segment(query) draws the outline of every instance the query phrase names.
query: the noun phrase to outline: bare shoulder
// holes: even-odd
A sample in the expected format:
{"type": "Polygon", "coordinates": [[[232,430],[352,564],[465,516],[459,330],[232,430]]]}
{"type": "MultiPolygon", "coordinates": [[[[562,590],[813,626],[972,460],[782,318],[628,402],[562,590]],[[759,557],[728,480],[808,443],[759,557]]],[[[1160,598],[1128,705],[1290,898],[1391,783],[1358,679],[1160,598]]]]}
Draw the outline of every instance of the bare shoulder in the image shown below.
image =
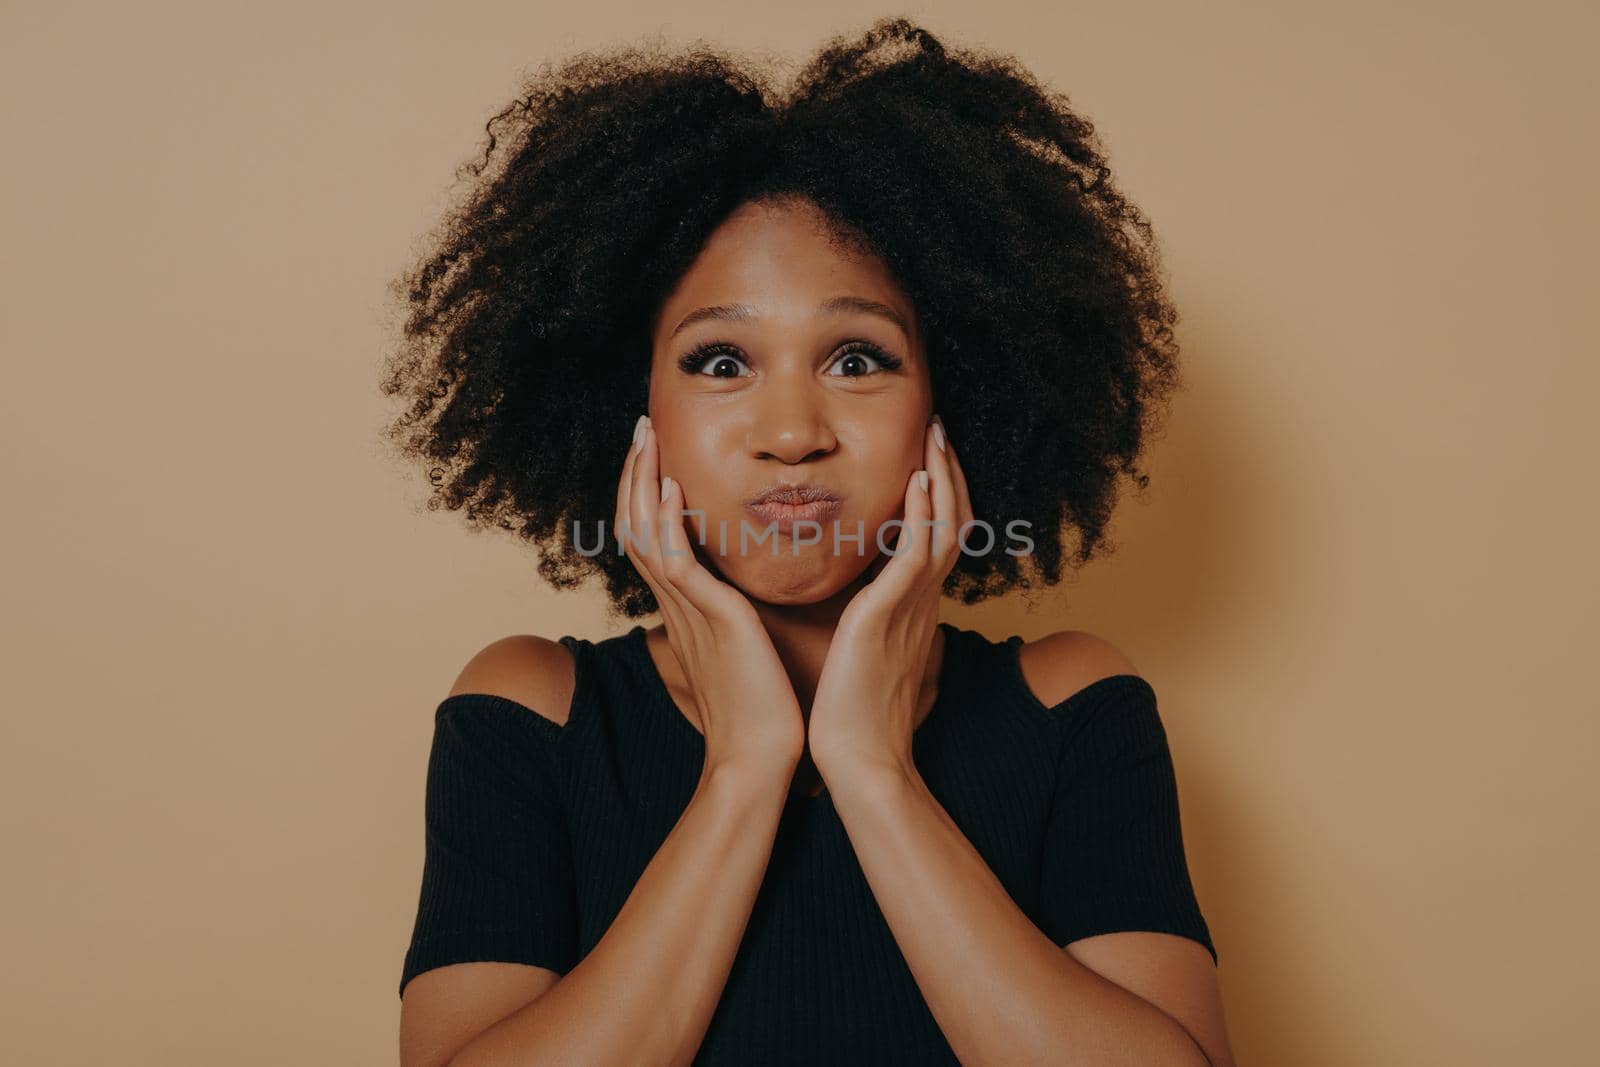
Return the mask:
{"type": "Polygon", "coordinates": [[[1026,685],[1045,707],[1053,707],[1096,681],[1116,675],[1139,673],[1129,657],[1110,641],[1084,630],[1059,630],[1023,644],[1017,655],[1026,685]]]}
{"type": "Polygon", "coordinates": [[[450,691],[449,696],[465,694],[489,694],[509,699],[560,725],[566,724],[575,686],[575,668],[570,651],[558,641],[531,634],[517,634],[495,640],[474,655],[461,670],[450,691]]]}

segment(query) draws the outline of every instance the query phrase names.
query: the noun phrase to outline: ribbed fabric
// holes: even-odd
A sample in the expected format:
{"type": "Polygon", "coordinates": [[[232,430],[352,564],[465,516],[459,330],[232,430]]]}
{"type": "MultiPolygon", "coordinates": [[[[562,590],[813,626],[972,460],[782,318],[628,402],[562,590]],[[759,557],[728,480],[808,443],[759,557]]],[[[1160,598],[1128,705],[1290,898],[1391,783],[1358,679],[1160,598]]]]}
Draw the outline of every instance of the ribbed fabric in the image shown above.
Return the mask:
{"type": "MultiPolygon", "coordinates": [[[[567,723],[562,726],[511,700],[493,695],[457,694],[438,705],[426,784],[426,847],[418,911],[399,986],[422,971],[460,961],[491,960],[530,963],[565,974],[600,940],[692,796],[704,762],[704,738],[675,706],[647,650],[643,625],[599,642],[562,636],[575,661],[576,686],[567,723]]],[[[1186,868],[1174,767],[1152,687],[1136,674],[1105,677],[1049,708],[1028,689],[1019,665],[1020,635],[993,642],[977,632],[940,622],[947,639],[935,705],[913,736],[913,758],[926,784],[1020,907],[1056,945],[1117,929],[1164,931],[1196,940],[1218,957],[1186,868]]],[[[695,1064],[957,1063],[895,942],[827,792],[813,798],[792,796],[781,817],[768,867],[726,984],[695,1064]]]]}

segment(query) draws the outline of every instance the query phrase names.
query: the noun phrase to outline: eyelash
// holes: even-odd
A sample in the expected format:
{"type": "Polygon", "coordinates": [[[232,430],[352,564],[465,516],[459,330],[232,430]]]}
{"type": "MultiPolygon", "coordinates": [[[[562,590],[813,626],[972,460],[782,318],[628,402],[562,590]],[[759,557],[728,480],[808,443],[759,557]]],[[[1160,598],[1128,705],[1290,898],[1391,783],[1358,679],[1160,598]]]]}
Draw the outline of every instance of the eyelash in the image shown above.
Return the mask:
{"type": "MultiPolygon", "coordinates": [[[[700,343],[679,359],[678,366],[687,373],[698,374],[705,365],[715,358],[724,357],[743,360],[734,346],[724,342],[713,341],[700,343]]],[[[847,344],[838,356],[839,361],[852,354],[866,356],[877,362],[883,371],[894,371],[901,367],[903,361],[872,342],[854,341],[847,344]]],[[[870,371],[865,374],[849,375],[836,375],[840,377],[868,377],[877,371],[870,371]]]]}

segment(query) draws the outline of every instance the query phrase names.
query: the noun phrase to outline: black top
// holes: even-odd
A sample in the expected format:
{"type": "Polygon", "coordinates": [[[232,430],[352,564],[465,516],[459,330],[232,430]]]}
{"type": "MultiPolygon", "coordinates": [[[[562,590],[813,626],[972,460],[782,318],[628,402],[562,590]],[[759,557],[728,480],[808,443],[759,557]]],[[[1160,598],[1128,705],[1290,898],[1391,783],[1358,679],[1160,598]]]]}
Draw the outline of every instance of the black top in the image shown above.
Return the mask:
{"type": "MultiPolygon", "coordinates": [[[[643,625],[599,642],[562,636],[575,661],[575,689],[567,723],[560,725],[509,699],[484,693],[449,696],[437,708],[425,795],[426,846],[418,911],[399,986],[425,970],[463,961],[507,961],[541,965],[565,974],[598,942],[691,798],[703,767],[704,738],[675,705],[647,649],[643,625]]],[[[913,759],[927,786],[1027,916],[1057,945],[1113,930],[1163,931],[1194,939],[1218,958],[1186,868],[1173,763],[1152,687],[1136,674],[1104,677],[1048,708],[1027,687],[1019,666],[1020,635],[997,641],[941,621],[946,640],[934,705],[913,736],[913,759]]],[[[744,936],[695,1064],[957,1063],[882,915],[827,790],[813,797],[790,794],[744,936]]]]}

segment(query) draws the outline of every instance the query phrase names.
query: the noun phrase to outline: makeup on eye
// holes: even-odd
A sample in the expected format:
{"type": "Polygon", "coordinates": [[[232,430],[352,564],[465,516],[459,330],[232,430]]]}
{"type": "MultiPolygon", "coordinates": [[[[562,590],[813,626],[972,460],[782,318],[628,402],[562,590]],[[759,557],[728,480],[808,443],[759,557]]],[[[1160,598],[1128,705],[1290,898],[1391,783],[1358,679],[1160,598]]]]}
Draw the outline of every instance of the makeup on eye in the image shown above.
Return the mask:
{"type": "MultiPolygon", "coordinates": [[[[858,361],[869,360],[877,364],[879,370],[855,374],[829,374],[835,377],[866,377],[877,372],[891,372],[900,369],[904,361],[875,343],[863,339],[844,343],[834,354],[831,366],[838,366],[853,358],[858,361]]],[[[695,346],[678,360],[678,366],[686,373],[699,374],[706,365],[720,365],[720,361],[726,359],[743,363],[747,359],[738,347],[728,342],[708,341],[695,346]]],[[[742,375],[713,374],[708,377],[738,377],[742,375]]]]}

